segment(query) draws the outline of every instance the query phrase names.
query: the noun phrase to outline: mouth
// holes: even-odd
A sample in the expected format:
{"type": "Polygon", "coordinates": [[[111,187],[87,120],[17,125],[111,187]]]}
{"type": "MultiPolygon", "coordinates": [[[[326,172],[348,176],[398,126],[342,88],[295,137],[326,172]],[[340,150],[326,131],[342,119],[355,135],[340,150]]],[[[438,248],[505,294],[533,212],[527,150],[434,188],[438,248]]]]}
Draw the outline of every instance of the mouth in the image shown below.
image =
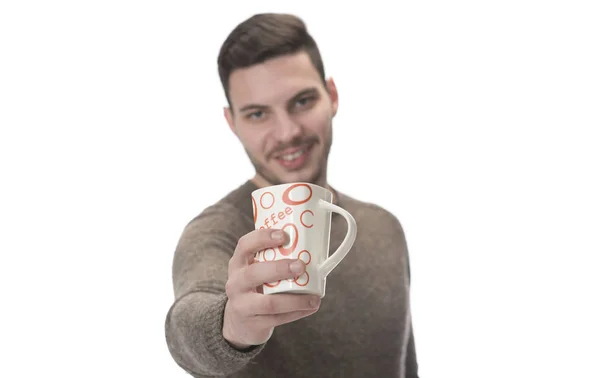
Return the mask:
{"type": "Polygon", "coordinates": [[[306,163],[308,159],[310,153],[313,147],[313,143],[311,143],[306,145],[287,150],[275,157],[275,159],[280,165],[289,170],[296,170],[302,168],[306,163]]]}

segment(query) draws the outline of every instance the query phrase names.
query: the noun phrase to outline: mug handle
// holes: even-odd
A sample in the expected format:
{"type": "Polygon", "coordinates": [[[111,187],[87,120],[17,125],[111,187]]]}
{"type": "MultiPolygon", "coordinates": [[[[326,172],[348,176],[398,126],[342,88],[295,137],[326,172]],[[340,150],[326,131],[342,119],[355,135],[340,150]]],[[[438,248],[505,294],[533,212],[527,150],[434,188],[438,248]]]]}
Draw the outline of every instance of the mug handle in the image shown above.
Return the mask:
{"type": "Polygon", "coordinates": [[[330,274],[333,269],[340,263],[350,250],[354,243],[357,233],[357,225],[355,219],[349,212],[334,204],[320,199],[319,202],[319,206],[325,210],[337,213],[341,215],[346,219],[348,226],[348,230],[344,239],[338,249],[319,266],[318,270],[321,277],[325,277],[330,274]]]}

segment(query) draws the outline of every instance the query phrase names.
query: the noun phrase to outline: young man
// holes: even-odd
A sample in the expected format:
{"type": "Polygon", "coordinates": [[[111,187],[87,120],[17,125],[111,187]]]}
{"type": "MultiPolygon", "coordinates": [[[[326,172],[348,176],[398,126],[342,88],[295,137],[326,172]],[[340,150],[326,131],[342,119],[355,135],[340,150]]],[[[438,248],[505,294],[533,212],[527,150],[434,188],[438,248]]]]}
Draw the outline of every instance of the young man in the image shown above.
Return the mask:
{"type": "MultiPolygon", "coordinates": [[[[395,216],[378,206],[361,202],[331,188],[327,181],[327,162],[332,140],[332,121],[338,109],[338,95],[333,79],[326,79],[318,47],[298,17],[282,14],[260,14],[249,18],[234,29],[222,46],[218,59],[219,73],[228,102],[224,115],[229,126],[241,142],[256,170],[255,176],[230,192],[219,201],[206,209],[186,226],[176,247],[173,265],[174,302],[166,318],[166,339],[172,357],[186,371],[194,377],[320,377],[418,377],[415,346],[410,315],[408,251],[402,227],[395,216]],[[358,225],[358,235],[351,251],[327,279],[327,294],[322,300],[316,296],[291,294],[263,295],[259,289],[263,283],[300,276],[306,268],[300,259],[254,263],[253,256],[257,251],[287,243],[287,236],[271,229],[255,230],[250,192],[260,187],[290,182],[310,182],[330,189],[334,194],[334,202],[352,213],[358,225]]],[[[343,217],[333,214],[331,230],[331,250],[337,249],[346,233],[346,223],[343,217]]]]}

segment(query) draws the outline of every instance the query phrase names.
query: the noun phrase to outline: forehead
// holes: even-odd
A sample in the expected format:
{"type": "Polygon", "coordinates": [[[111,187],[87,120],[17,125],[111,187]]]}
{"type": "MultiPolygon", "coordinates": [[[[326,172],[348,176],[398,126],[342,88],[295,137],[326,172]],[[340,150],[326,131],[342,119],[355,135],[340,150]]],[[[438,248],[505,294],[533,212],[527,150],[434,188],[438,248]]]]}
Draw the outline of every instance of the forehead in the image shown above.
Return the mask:
{"type": "Polygon", "coordinates": [[[229,93],[232,104],[236,109],[249,104],[266,105],[275,105],[286,101],[302,90],[312,87],[323,88],[322,82],[319,73],[313,65],[307,53],[302,52],[292,55],[287,55],[271,59],[253,66],[236,70],[231,74],[229,84],[229,93]]]}

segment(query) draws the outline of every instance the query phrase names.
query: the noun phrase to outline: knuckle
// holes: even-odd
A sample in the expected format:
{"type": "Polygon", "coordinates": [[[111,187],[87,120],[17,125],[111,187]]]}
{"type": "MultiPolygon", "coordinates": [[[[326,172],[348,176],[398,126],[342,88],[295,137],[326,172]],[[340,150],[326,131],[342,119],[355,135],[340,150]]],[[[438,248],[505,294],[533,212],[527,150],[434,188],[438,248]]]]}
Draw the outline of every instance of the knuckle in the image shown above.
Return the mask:
{"type": "Polygon", "coordinates": [[[240,281],[240,275],[239,271],[237,272],[233,272],[233,274],[230,274],[228,279],[225,285],[225,289],[228,296],[229,297],[235,296],[239,293],[240,281]]]}
{"type": "Polygon", "coordinates": [[[250,285],[252,283],[260,284],[263,282],[257,282],[260,281],[261,273],[261,267],[257,266],[261,264],[252,264],[243,269],[242,277],[246,286],[250,285]]]}
{"type": "Polygon", "coordinates": [[[239,238],[235,249],[237,251],[242,251],[245,249],[247,242],[247,236],[241,236],[243,237],[239,238]]]}
{"type": "Polygon", "coordinates": [[[232,296],[232,284],[231,280],[227,280],[226,284],[225,285],[225,290],[226,294],[230,299],[232,296]]]}
{"type": "Polygon", "coordinates": [[[256,264],[252,264],[243,269],[243,271],[242,276],[245,282],[246,282],[250,281],[253,277],[253,271],[256,269],[254,265],[256,264]]]}

